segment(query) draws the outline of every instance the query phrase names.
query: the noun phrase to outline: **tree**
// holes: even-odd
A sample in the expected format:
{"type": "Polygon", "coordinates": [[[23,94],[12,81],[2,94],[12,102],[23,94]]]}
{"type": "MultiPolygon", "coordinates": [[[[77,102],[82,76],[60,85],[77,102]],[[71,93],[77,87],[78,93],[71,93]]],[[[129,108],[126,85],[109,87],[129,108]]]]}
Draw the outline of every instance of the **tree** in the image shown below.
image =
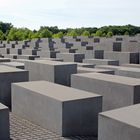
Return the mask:
{"type": "Polygon", "coordinates": [[[15,27],[11,28],[7,37],[7,40],[10,41],[14,40],[18,40],[18,38],[16,34],[17,30],[17,28],[13,28],[15,27]]]}
{"type": "Polygon", "coordinates": [[[129,32],[127,31],[123,34],[125,35],[129,35],[129,32]]]}
{"type": "Polygon", "coordinates": [[[64,32],[60,32],[58,33],[53,35],[53,38],[62,38],[64,36],[63,33],[64,32]]]}
{"type": "Polygon", "coordinates": [[[85,30],[81,35],[82,36],[90,36],[90,35],[89,31],[85,30]]]}
{"type": "Polygon", "coordinates": [[[97,30],[95,36],[97,36],[101,37],[103,34],[104,33],[100,30],[97,30]]]}
{"type": "Polygon", "coordinates": [[[3,32],[0,30],[0,40],[4,40],[5,37],[3,32]]]}
{"type": "Polygon", "coordinates": [[[71,36],[76,37],[78,35],[76,31],[73,29],[74,30],[69,30],[67,34],[67,36],[71,36]]]}
{"type": "Polygon", "coordinates": [[[7,33],[5,32],[10,31],[10,29],[14,26],[10,23],[6,23],[0,22],[0,29],[3,33],[7,33]]]}
{"type": "Polygon", "coordinates": [[[46,28],[44,29],[43,30],[39,32],[39,37],[42,38],[46,38],[44,37],[48,38],[51,38],[52,36],[52,32],[50,31],[46,28]]]}
{"type": "Polygon", "coordinates": [[[113,36],[113,32],[111,31],[109,31],[106,36],[108,37],[112,37],[113,36]]]}

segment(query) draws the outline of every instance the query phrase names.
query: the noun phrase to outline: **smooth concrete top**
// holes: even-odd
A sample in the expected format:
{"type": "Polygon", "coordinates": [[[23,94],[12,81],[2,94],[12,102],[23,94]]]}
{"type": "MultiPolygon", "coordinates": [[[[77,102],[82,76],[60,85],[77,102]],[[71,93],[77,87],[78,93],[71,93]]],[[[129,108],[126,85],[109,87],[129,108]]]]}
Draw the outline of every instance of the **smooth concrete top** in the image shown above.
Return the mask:
{"type": "Polygon", "coordinates": [[[118,60],[106,59],[86,59],[84,60],[96,61],[102,61],[106,62],[111,61],[116,61],[118,60]]]}
{"type": "Polygon", "coordinates": [[[79,66],[91,66],[95,67],[95,64],[87,63],[76,63],[75,61],[75,65],[76,64],[79,66]]]}
{"type": "Polygon", "coordinates": [[[0,103],[0,110],[7,109],[8,109],[8,107],[0,103]]]}
{"type": "Polygon", "coordinates": [[[24,63],[25,62],[29,62],[33,60],[21,59],[11,59],[12,62],[23,62],[24,63]]]}
{"type": "Polygon", "coordinates": [[[61,62],[57,61],[43,60],[33,60],[35,61],[30,61],[30,62],[43,64],[54,65],[68,65],[72,64],[75,65],[73,64],[77,65],[75,63],[69,62],[61,62]]]}
{"type": "Polygon", "coordinates": [[[88,68],[82,67],[78,67],[77,70],[79,71],[83,71],[87,72],[85,71],[90,72],[114,72],[111,70],[104,69],[92,68],[88,68]]]}
{"type": "Polygon", "coordinates": [[[129,125],[134,126],[140,128],[140,104],[135,104],[137,105],[134,105],[118,109],[105,112],[100,113],[102,116],[117,120],[118,121],[125,123],[129,125]]]}
{"type": "Polygon", "coordinates": [[[97,65],[94,67],[101,68],[106,68],[119,69],[120,67],[121,66],[111,65],[97,65]]]}
{"type": "Polygon", "coordinates": [[[25,70],[24,70],[12,67],[3,65],[0,65],[0,73],[5,73],[12,72],[16,72],[27,71],[25,70]]]}
{"type": "Polygon", "coordinates": [[[5,60],[6,61],[7,60],[8,61],[12,60],[8,58],[0,58],[0,62],[1,60],[5,60]]]}
{"type": "Polygon", "coordinates": [[[127,67],[140,68],[140,64],[122,64],[122,66],[127,67]]]}
{"type": "Polygon", "coordinates": [[[24,66],[24,63],[16,62],[6,62],[1,64],[9,66],[16,66],[14,67],[19,66],[24,66]]]}
{"type": "Polygon", "coordinates": [[[108,53],[119,54],[123,54],[121,55],[126,54],[136,54],[136,52],[123,52],[111,51],[104,51],[108,53]]]}
{"type": "Polygon", "coordinates": [[[124,71],[136,72],[140,72],[140,68],[134,68],[126,67],[122,67],[118,69],[124,71]]]}
{"type": "Polygon", "coordinates": [[[128,77],[120,76],[116,75],[112,75],[99,73],[85,73],[81,74],[72,74],[80,77],[85,77],[91,79],[95,79],[109,82],[118,83],[122,83],[120,84],[135,86],[140,85],[140,79],[128,77]]]}
{"type": "Polygon", "coordinates": [[[81,99],[97,97],[100,97],[101,95],[96,94],[80,90],[69,87],[64,86],[57,84],[52,83],[47,81],[33,81],[31,82],[27,82],[15,83],[12,85],[17,85],[23,88],[25,88],[34,92],[50,97],[60,101],[67,101],[81,99]]]}
{"type": "Polygon", "coordinates": [[[72,56],[77,55],[81,55],[82,54],[83,55],[85,53],[69,53],[65,52],[67,53],[59,53],[61,56],[61,54],[64,55],[74,55],[72,56]]]}
{"type": "Polygon", "coordinates": [[[63,61],[63,59],[59,58],[49,58],[45,57],[41,57],[39,58],[35,58],[35,60],[44,60],[57,61],[63,61]]]}

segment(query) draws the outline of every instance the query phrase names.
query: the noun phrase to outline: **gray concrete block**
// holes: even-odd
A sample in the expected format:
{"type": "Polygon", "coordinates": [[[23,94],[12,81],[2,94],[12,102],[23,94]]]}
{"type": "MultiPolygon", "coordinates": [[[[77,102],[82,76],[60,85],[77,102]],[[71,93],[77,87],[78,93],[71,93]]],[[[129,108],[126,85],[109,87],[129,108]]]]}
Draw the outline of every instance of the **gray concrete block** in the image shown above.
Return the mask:
{"type": "Polygon", "coordinates": [[[83,63],[91,63],[97,65],[119,65],[119,61],[118,60],[104,59],[85,59],[84,58],[83,63]]]}
{"type": "Polygon", "coordinates": [[[93,72],[98,73],[103,73],[110,74],[114,74],[114,72],[115,71],[111,70],[104,69],[92,68],[78,67],[77,69],[77,73],[95,73],[93,72]]]}
{"type": "Polygon", "coordinates": [[[76,63],[78,67],[93,68],[96,66],[94,64],[86,63],[76,63]]]}
{"type": "Polygon", "coordinates": [[[37,55],[41,57],[52,58],[56,58],[56,54],[60,52],[58,51],[39,51],[38,50],[37,55]]]}
{"type": "Polygon", "coordinates": [[[17,59],[17,55],[15,54],[3,54],[1,55],[5,58],[17,59]]]}
{"type": "Polygon", "coordinates": [[[25,69],[29,71],[29,80],[32,81],[41,80],[45,80],[56,83],[64,85],[68,85],[69,87],[70,83],[70,78],[71,74],[73,74],[77,73],[77,64],[68,62],[48,61],[50,60],[36,60],[32,61],[26,61],[25,64],[25,69]]]}
{"type": "Polygon", "coordinates": [[[22,49],[22,54],[25,55],[37,55],[38,50],[30,49],[22,49]]]}
{"type": "Polygon", "coordinates": [[[6,63],[2,63],[2,65],[13,67],[21,69],[24,69],[24,63],[18,62],[4,62],[6,63]]]}
{"type": "Polygon", "coordinates": [[[45,81],[33,81],[35,82],[30,82],[16,83],[12,84],[12,109],[13,113],[23,117],[24,118],[33,122],[58,134],[63,136],[86,135],[97,135],[98,125],[98,113],[102,111],[102,96],[95,94],[87,92],[56,84],[45,81]]]}
{"type": "Polygon", "coordinates": [[[17,59],[22,59],[35,60],[35,58],[39,58],[39,56],[33,55],[17,55],[17,59]]]}
{"type": "Polygon", "coordinates": [[[125,76],[127,77],[140,78],[140,69],[138,68],[122,67],[120,68],[116,71],[116,75],[125,76]]]}
{"type": "Polygon", "coordinates": [[[10,50],[10,54],[12,54],[21,55],[22,53],[22,49],[12,48],[10,48],[9,52],[10,50]]]}
{"type": "Polygon", "coordinates": [[[0,58],[0,63],[6,62],[10,62],[12,60],[8,58],[0,58]]]}
{"type": "Polygon", "coordinates": [[[140,104],[136,104],[138,105],[135,105],[127,107],[114,110],[101,113],[99,116],[99,119],[98,140],[139,140],[140,138],[140,111],[139,113],[140,108],[140,104]]]}
{"type": "Polygon", "coordinates": [[[103,110],[109,110],[126,106],[132,105],[138,103],[140,103],[140,93],[139,95],[140,87],[140,79],[133,78],[120,76],[114,75],[105,74],[99,73],[85,73],[83,74],[73,74],[71,77],[71,85],[74,89],[75,88],[91,92],[94,92],[99,94],[103,96],[103,110]]]}
{"type": "Polygon", "coordinates": [[[10,140],[10,131],[9,116],[9,111],[8,107],[7,107],[0,103],[0,140],[10,140]]]}
{"type": "Polygon", "coordinates": [[[55,56],[57,56],[57,58],[59,58],[63,59],[64,62],[82,62],[85,57],[85,55],[80,53],[59,53],[55,56]]]}
{"type": "Polygon", "coordinates": [[[139,68],[140,68],[140,64],[123,64],[120,66],[126,67],[139,68]]]}
{"type": "Polygon", "coordinates": [[[110,52],[112,51],[109,52],[105,51],[104,54],[104,58],[106,59],[110,59],[119,60],[119,63],[120,65],[126,63],[131,63],[138,64],[139,62],[139,53],[131,52],[110,52]]]}
{"type": "Polygon", "coordinates": [[[45,60],[54,61],[58,61],[63,62],[63,59],[59,58],[50,58],[42,57],[38,57],[40,58],[35,58],[35,60],[45,60]]]}
{"type": "Polygon", "coordinates": [[[23,70],[15,68],[9,67],[8,66],[0,65],[0,102],[9,107],[11,107],[11,83],[16,82],[21,82],[28,81],[28,71],[23,70]]]}

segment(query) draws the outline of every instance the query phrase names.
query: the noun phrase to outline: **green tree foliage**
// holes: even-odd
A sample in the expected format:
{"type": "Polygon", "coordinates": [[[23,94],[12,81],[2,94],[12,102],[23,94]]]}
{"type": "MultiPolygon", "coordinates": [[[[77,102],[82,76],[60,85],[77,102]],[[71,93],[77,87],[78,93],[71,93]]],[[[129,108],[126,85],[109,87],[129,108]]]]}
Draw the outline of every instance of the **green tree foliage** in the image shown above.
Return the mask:
{"type": "Polygon", "coordinates": [[[7,40],[23,40],[32,39],[32,37],[34,34],[32,31],[26,28],[13,28],[15,27],[11,28],[7,37],[7,40]]]}
{"type": "Polygon", "coordinates": [[[50,32],[47,28],[44,29],[39,31],[39,37],[42,38],[51,38],[53,34],[52,34],[51,30],[50,32]]]}
{"type": "Polygon", "coordinates": [[[0,30],[0,40],[4,40],[5,36],[3,32],[0,30]]]}
{"type": "Polygon", "coordinates": [[[78,35],[76,31],[77,30],[71,29],[73,30],[69,30],[67,34],[65,35],[70,36],[76,37],[78,35]]]}
{"type": "Polygon", "coordinates": [[[111,31],[109,31],[106,36],[108,37],[112,37],[113,36],[113,32],[111,31]]]}
{"type": "Polygon", "coordinates": [[[129,32],[127,31],[123,34],[125,35],[129,35],[129,32]]]}
{"type": "Polygon", "coordinates": [[[106,37],[110,37],[114,35],[133,35],[140,34],[140,27],[131,25],[130,24],[123,26],[104,26],[100,28],[93,27],[89,27],[83,28],[85,27],[80,28],[76,28],[74,29],[70,28],[64,29],[60,29],[56,26],[50,26],[52,27],[46,26],[41,26],[39,30],[33,30],[33,31],[26,28],[20,28],[12,27],[14,26],[10,23],[8,23],[0,22],[0,39],[5,40],[24,40],[36,38],[43,38],[47,37],[51,38],[52,37],[56,38],[60,38],[64,36],[91,36],[89,35],[93,36],[106,37]]]}
{"type": "Polygon", "coordinates": [[[17,28],[13,28],[15,27],[11,28],[7,37],[7,40],[11,41],[12,40],[18,40],[18,38],[16,34],[17,30],[17,28]]]}
{"type": "Polygon", "coordinates": [[[53,35],[53,38],[62,38],[64,36],[63,32],[59,32],[59,33],[53,35]]]}
{"type": "Polygon", "coordinates": [[[85,30],[81,35],[82,36],[90,36],[90,35],[89,31],[85,30]]]}
{"type": "Polygon", "coordinates": [[[99,36],[99,37],[103,36],[103,34],[102,30],[97,30],[95,34],[95,36],[99,36]]]}
{"type": "Polygon", "coordinates": [[[12,28],[14,26],[10,23],[6,23],[0,22],[0,29],[4,34],[12,28]]]}

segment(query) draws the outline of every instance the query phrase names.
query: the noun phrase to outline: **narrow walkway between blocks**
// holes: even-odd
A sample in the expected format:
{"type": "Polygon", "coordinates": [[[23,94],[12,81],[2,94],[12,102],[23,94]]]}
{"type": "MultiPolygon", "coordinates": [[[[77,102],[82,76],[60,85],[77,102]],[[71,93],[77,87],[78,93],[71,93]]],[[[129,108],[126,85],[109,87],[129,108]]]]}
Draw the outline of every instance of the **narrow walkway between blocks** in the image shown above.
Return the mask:
{"type": "Polygon", "coordinates": [[[14,114],[10,113],[10,134],[11,140],[97,140],[97,138],[93,137],[87,137],[81,136],[69,137],[65,138],[58,135],[37,125],[34,124],[27,120],[23,119],[20,117],[14,114]]]}

